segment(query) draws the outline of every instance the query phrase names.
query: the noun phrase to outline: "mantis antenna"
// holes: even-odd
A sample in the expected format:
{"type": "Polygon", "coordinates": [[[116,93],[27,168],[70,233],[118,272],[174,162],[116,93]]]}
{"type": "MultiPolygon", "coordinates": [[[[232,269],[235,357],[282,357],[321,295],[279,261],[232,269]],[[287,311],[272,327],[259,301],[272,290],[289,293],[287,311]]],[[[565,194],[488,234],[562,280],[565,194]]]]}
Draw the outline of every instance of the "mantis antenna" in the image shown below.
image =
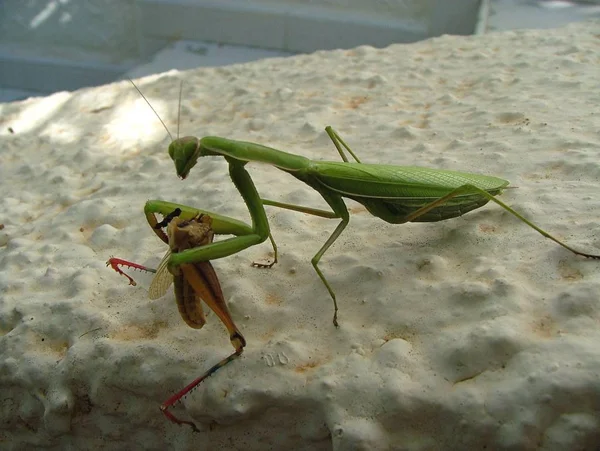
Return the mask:
{"type": "Polygon", "coordinates": [[[178,108],[177,127],[177,139],[179,139],[180,131],[180,122],[181,108],[182,90],[183,84],[183,80],[181,80],[180,83],[180,88],[179,97],[178,108]]]}
{"type": "MultiPolygon", "coordinates": [[[[151,104],[141,91],[136,85],[133,81],[132,79],[128,78],[128,79],[141,96],[149,106],[163,126],[171,140],[173,142],[173,138],[168,128],[151,104]]],[[[178,136],[179,134],[179,119],[178,121],[178,136]]],[[[181,88],[180,90],[180,102],[181,100],[181,88]]]]}

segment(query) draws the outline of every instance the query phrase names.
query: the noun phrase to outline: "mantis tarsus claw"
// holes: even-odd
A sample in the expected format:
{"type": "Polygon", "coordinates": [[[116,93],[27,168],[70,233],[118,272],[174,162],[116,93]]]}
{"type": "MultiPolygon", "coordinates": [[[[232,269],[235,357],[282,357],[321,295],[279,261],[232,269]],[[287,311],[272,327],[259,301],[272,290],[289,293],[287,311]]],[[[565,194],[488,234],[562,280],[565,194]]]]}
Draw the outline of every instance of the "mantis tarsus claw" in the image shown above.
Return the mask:
{"type": "Polygon", "coordinates": [[[251,264],[252,267],[261,268],[271,268],[275,265],[276,261],[270,261],[270,259],[268,259],[264,261],[253,261],[251,264]]]}

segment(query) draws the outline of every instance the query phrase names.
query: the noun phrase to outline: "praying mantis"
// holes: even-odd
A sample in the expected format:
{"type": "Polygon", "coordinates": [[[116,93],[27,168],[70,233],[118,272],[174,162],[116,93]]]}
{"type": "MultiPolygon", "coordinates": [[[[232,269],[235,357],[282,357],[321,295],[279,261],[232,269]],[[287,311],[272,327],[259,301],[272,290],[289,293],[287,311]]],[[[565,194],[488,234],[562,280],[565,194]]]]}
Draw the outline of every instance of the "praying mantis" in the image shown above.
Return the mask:
{"type": "Polygon", "coordinates": [[[238,220],[198,208],[154,200],[147,201],[144,209],[146,216],[156,213],[167,214],[175,208],[181,208],[183,217],[191,217],[200,213],[212,216],[214,233],[235,236],[221,241],[171,254],[168,263],[169,268],[227,257],[269,239],[273,248],[274,260],[270,264],[252,263],[259,267],[272,267],[278,260],[277,246],[271,234],[264,206],[271,206],[340,221],[330,236],[311,259],[311,264],[330,295],[334,306],[333,323],[338,328],[338,308],[336,294],[318,265],[322,257],[348,225],[350,217],[344,198],[351,199],[363,205],[370,214],[392,224],[403,224],[409,222],[437,222],[461,216],[492,201],[536,231],[574,254],[593,259],[600,259],[600,255],[581,252],[574,249],[530,221],[496,197],[506,189],[510,182],[501,178],[479,174],[421,167],[363,163],[333,128],[328,125],[325,130],[343,161],[318,161],[258,144],[213,136],[198,138],[191,136],[173,139],[167,127],[136,85],[131,83],[153,110],[171,138],[168,153],[180,178],[185,179],[201,157],[222,157],[228,162],[230,178],[245,202],[251,217],[251,225],[238,220]],[[280,202],[263,198],[258,192],[245,166],[249,161],[270,165],[294,177],[319,193],[332,211],[280,202]],[[349,161],[346,151],[350,154],[354,161],[349,161]]]}
{"type": "Polygon", "coordinates": [[[189,219],[180,218],[182,211],[176,208],[164,216],[164,221],[158,222],[155,215],[147,215],[148,222],[159,238],[170,246],[157,270],[117,258],[108,259],[107,264],[120,274],[128,278],[131,285],[136,285],[135,281],[121,270],[119,266],[125,266],[149,272],[156,273],[149,288],[149,299],[156,299],[162,297],[173,282],[175,297],[180,314],[188,326],[197,329],[202,328],[206,321],[201,303],[202,300],[213,310],[228,330],[235,352],[219,362],[178,392],[166,400],[159,408],[170,421],[181,425],[185,424],[190,425],[196,433],[198,430],[194,423],[177,418],[169,409],[183,397],[216,371],[241,355],[246,344],[245,339],[235,324],[227,307],[217,275],[209,261],[204,261],[183,264],[177,267],[168,267],[169,257],[173,254],[212,243],[214,235],[212,228],[212,218],[205,214],[199,214],[189,219]],[[162,227],[167,227],[167,233],[163,232],[162,227]]]}
{"type": "MultiPolygon", "coordinates": [[[[271,234],[264,206],[271,206],[340,221],[330,236],[311,259],[311,264],[330,295],[334,306],[333,323],[338,328],[338,307],[335,293],[319,266],[319,261],[348,225],[350,217],[344,198],[351,199],[363,205],[370,214],[392,224],[412,222],[436,222],[459,217],[492,201],[536,231],[574,254],[593,259],[600,259],[600,255],[579,252],[536,225],[497,198],[510,184],[502,178],[471,173],[411,166],[363,163],[340,136],[328,125],[325,130],[343,161],[318,161],[258,144],[212,136],[200,138],[189,136],[173,139],[167,127],[157,115],[172,140],[167,150],[179,177],[185,179],[201,157],[223,157],[229,165],[229,175],[244,201],[251,216],[251,224],[207,210],[159,200],[149,200],[144,207],[145,216],[157,236],[171,247],[150,287],[150,298],[156,298],[165,293],[170,281],[163,274],[172,274],[175,280],[176,299],[183,318],[193,328],[191,319],[197,312],[194,302],[180,300],[202,297],[217,314],[227,328],[235,351],[161,405],[161,410],[170,420],[180,424],[188,424],[197,430],[193,423],[177,419],[167,409],[207,377],[242,353],[245,341],[230,316],[219,288],[217,293],[218,279],[205,276],[213,271],[209,261],[226,257],[269,239],[273,248],[274,257],[271,263],[252,263],[259,267],[272,267],[278,260],[277,246],[271,234]],[[261,197],[245,166],[249,161],[270,165],[301,181],[319,193],[332,211],[279,202],[261,197]],[[234,236],[214,243],[213,234],[234,236]],[[207,289],[213,292],[213,301],[203,292],[207,289]],[[159,223],[155,214],[162,214],[166,219],[159,223]],[[167,235],[160,229],[167,224],[167,235]],[[346,151],[354,160],[349,161],[346,151]]],[[[118,265],[127,265],[142,269],[148,268],[111,258],[113,268],[119,272],[118,265]]],[[[135,88],[154,111],[147,99],[133,82],[135,88]]]]}

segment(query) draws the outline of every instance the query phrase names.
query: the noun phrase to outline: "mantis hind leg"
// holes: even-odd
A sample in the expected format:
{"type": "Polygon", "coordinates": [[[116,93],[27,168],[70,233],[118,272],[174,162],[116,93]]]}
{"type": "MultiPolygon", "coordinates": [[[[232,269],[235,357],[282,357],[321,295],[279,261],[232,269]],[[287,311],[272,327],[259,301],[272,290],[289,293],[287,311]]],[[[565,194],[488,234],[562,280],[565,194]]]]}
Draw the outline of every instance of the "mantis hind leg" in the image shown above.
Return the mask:
{"type": "Polygon", "coordinates": [[[335,293],[318,265],[322,256],[336,240],[341,234],[346,227],[349,221],[349,214],[346,206],[343,200],[339,195],[323,189],[318,192],[333,210],[329,211],[279,202],[265,199],[261,199],[262,204],[304,213],[329,219],[336,219],[340,217],[341,221],[334,231],[311,260],[312,265],[331,296],[334,306],[333,324],[338,327],[337,315],[338,309],[335,293]]]}
{"type": "Polygon", "coordinates": [[[321,258],[325,253],[338,238],[349,223],[349,214],[346,206],[342,198],[338,195],[333,195],[329,192],[319,190],[325,201],[329,204],[333,211],[329,217],[337,217],[342,219],[334,231],[311,260],[311,263],[317,274],[327,289],[332,299],[334,306],[333,325],[339,327],[337,319],[338,307],[335,293],[324,275],[318,265],[321,258]]]}
{"type": "Polygon", "coordinates": [[[340,136],[331,126],[326,126],[325,131],[329,136],[344,162],[349,162],[344,152],[343,147],[351,154],[351,156],[355,159],[357,163],[362,163],[356,155],[340,136]]]}
{"type": "Polygon", "coordinates": [[[333,321],[334,326],[339,327],[338,320],[337,322],[338,307],[335,294],[331,286],[318,266],[319,261],[323,255],[341,234],[346,227],[349,221],[349,217],[347,216],[340,222],[332,234],[311,260],[312,265],[321,280],[327,289],[332,299],[334,306],[334,313],[332,323],[333,321]]]}
{"type": "Polygon", "coordinates": [[[569,246],[542,229],[530,221],[493,195],[482,189],[473,185],[466,184],[457,188],[446,195],[420,208],[402,219],[401,223],[413,221],[433,209],[442,205],[457,196],[468,194],[478,194],[494,202],[543,236],[553,241],[562,247],[577,255],[594,259],[600,259],[600,255],[589,254],[578,251],[569,246]]]}

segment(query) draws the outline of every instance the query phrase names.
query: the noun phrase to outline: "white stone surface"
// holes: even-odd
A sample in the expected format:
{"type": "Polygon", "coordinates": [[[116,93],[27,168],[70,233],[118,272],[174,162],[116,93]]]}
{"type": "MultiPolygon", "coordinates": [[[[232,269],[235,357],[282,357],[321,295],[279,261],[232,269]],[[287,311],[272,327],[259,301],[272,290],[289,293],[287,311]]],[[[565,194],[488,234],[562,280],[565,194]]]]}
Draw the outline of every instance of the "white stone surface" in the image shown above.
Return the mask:
{"type": "MultiPolygon", "coordinates": [[[[247,220],[246,208],[229,180],[224,160],[204,158],[184,183],[178,180],[166,151],[168,140],[156,118],[127,81],[0,106],[0,177],[2,190],[0,244],[0,371],[2,446],[6,449],[268,449],[455,449],[534,450],[595,449],[600,440],[600,263],[571,255],[493,204],[454,220],[430,224],[387,225],[350,201],[351,225],[322,260],[321,267],[339,296],[341,329],[331,326],[332,304],[309,261],[338,222],[271,208],[268,213],[282,262],[271,270],[252,269],[248,263],[269,253],[267,243],[214,262],[235,320],[249,342],[244,354],[189,395],[177,412],[194,420],[203,431],[198,435],[165,421],[157,407],[162,401],[231,351],[227,335],[213,314],[204,330],[192,330],[179,318],[172,294],[153,302],[145,297],[150,278],[139,275],[136,289],[103,265],[111,254],[155,266],[166,249],[147,226],[141,210],[147,198],[164,198],[247,220]]],[[[367,47],[147,77],[137,83],[174,132],[180,79],[185,80],[181,119],[181,134],[214,135],[257,142],[317,159],[338,159],[322,128],[333,125],[366,162],[427,166],[493,174],[510,180],[518,189],[505,191],[503,200],[576,248],[600,254],[599,203],[598,22],[551,30],[501,33],[475,37],[446,37],[379,50],[367,47]]],[[[265,198],[325,208],[317,193],[273,167],[250,165],[251,174],[265,198]]]]}

